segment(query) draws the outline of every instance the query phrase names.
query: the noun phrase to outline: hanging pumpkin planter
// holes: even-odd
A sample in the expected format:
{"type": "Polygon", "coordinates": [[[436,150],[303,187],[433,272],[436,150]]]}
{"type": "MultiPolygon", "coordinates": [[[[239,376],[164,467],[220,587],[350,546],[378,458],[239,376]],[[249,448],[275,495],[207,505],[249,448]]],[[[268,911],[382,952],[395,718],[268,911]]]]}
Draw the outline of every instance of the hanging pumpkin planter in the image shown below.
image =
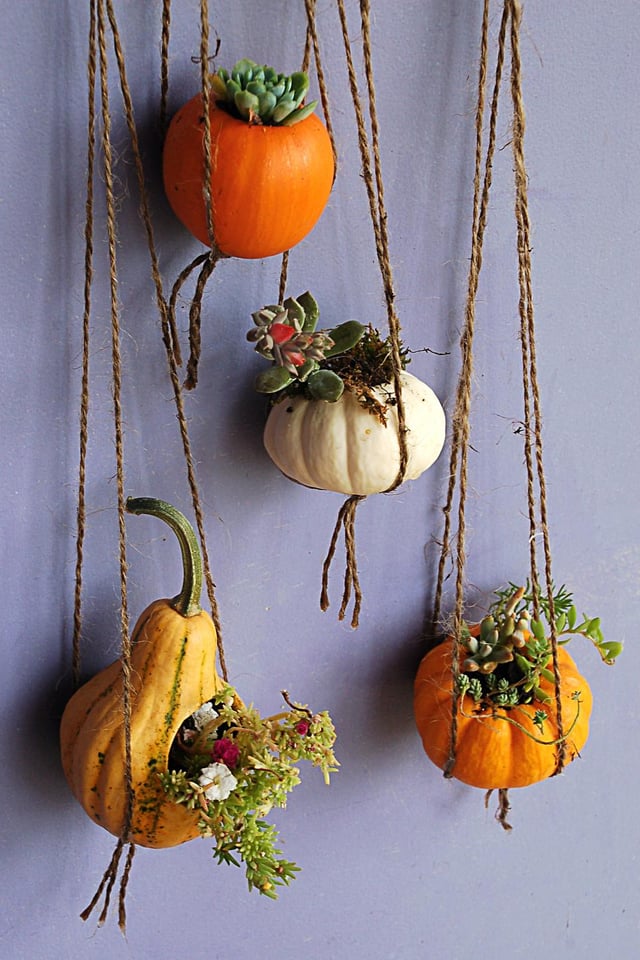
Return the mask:
{"type": "Polygon", "coordinates": [[[428,757],[449,775],[469,785],[492,791],[526,786],[547,778],[578,756],[587,740],[592,703],[591,688],[564,647],[571,635],[582,635],[593,642],[605,663],[612,663],[623,647],[618,643],[603,641],[599,619],[579,618],[570,595],[563,587],[554,598],[555,628],[557,639],[557,680],[553,663],[553,646],[549,628],[549,603],[540,595],[537,603],[548,623],[530,613],[535,598],[523,588],[511,587],[501,593],[487,615],[479,624],[462,624],[458,649],[458,670],[452,670],[455,644],[452,636],[428,652],[418,668],[414,691],[414,717],[428,757]],[[452,736],[452,704],[456,710],[452,736]]]}
{"type": "MultiPolygon", "coordinates": [[[[316,102],[302,105],[309,86],[307,73],[299,72],[286,76],[250,60],[240,60],[229,73],[221,68],[211,77],[210,130],[210,199],[215,246],[222,255],[250,259],[267,257],[284,252],[299,243],[314,227],[327,204],[335,174],[334,154],[330,138],[322,121],[313,113],[316,102]]],[[[170,123],[163,150],[163,175],[166,194],[173,211],[187,229],[206,246],[211,245],[206,196],[203,97],[199,93],[179,110],[170,123]]]]}
{"type": "Polygon", "coordinates": [[[248,885],[273,898],[275,886],[289,882],[297,867],[279,857],[276,830],[263,819],[273,806],[284,806],[287,793],[300,781],[295,763],[304,758],[321,767],[326,783],[337,766],[332,749],[336,734],[328,714],[312,714],[307,707],[286,700],[288,710],[264,719],[251,707],[247,707],[216,671],[216,630],[210,616],[198,606],[203,576],[195,532],[183,515],[163,501],[142,498],[127,501],[128,512],[153,514],[168,523],[179,539],[184,568],[183,586],[176,598],[156,600],[141,615],[133,631],[130,664],[130,716],[128,742],[123,705],[123,662],[114,662],[76,691],[65,708],[60,731],[62,766],[73,793],[93,821],[126,842],[153,848],[171,847],[200,836],[215,837],[218,862],[237,863],[234,855],[245,861],[248,885]],[[130,757],[130,781],[127,774],[127,753],[130,757]]]}
{"type": "MultiPolygon", "coordinates": [[[[264,445],[271,459],[287,477],[309,487],[360,496],[384,492],[392,487],[400,469],[400,451],[398,414],[389,344],[371,327],[366,328],[352,319],[331,330],[317,331],[318,305],[308,292],[295,299],[290,298],[281,305],[266,307],[253,315],[255,326],[247,338],[256,343],[255,349],[273,364],[255,379],[256,390],[269,394],[273,400],[264,431],[264,445]]],[[[400,376],[406,431],[407,461],[402,479],[415,479],[434,463],[443,448],[445,436],[445,415],[439,400],[428,385],[403,370],[400,376]]]]}

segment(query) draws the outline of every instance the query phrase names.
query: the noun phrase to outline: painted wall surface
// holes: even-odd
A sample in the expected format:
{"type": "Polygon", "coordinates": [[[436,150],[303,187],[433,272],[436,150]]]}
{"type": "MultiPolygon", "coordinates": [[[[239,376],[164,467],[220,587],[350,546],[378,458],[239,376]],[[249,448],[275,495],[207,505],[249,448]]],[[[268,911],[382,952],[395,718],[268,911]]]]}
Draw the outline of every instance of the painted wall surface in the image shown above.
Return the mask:
{"type": "MultiPolygon", "coordinates": [[[[640,289],[638,155],[640,6],[634,2],[526,3],[522,37],[536,314],[554,574],[572,589],[580,609],[601,617],[606,636],[627,643],[619,665],[606,669],[586,642],[573,649],[597,701],[585,755],[562,776],[513,794],[512,833],[502,832],[478,791],[444,779],[423,755],[412,718],[411,691],[432,596],[448,464],[447,453],[423,478],[360,506],[356,538],[365,603],[358,632],[337,620],[341,576],[340,553],[332,573],[330,611],[319,611],[320,573],[341,497],[292,485],[271,465],[260,443],[265,406],[250,385],[260,363],[245,340],[251,312],[276,297],[280,260],[221,263],[205,294],[201,385],[186,401],[232,681],[266,713],[278,710],[281,690],[334,716],[341,767],[328,789],[312,768],[278,817],[287,855],[304,869],[276,903],[247,892],[241,870],[214,866],[206,840],[163,852],[138,851],[129,887],[127,940],[112,917],[101,931],[79,919],[110,858],[114,839],[91,823],[71,796],[58,763],[57,722],[69,691],[74,580],[85,202],[87,2],[2,2],[0,201],[3,276],[2,529],[2,902],[0,957],[34,960],[170,957],[288,960],[501,957],[635,958],[640,944],[637,693],[640,586],[638,324],[640,289]]],[[[373,46],[392,260],[404,343],[412,350],[411,371],[430,382],[451,413],[457,373],[470,247],[475,95],[481,4],[470,0],[374,2],[373,46]]],[[[512,180],[509,115],[502,110],[477,314],[467,573],[469,605],[486,603],[495,587],[526,576],[528,561],[512,180]]],[[[117,158],[119,300],[121,305],[126,493],[161,497],[193,515],[153,292],[126,125],[111,63],[114,146],[117,158]]],[[[341,164],[332,199],[318,227],[292,254],[289,291],[314,290],[328,324],[354,317],[383,329],[386,323],[335,5],[319,0],[317,13],[341,164]]],[[[90,674],[117,656],[119,591],[107,264],[102,183],[98,176],[92,330],[88,521],[84,574],[84,670],[90,674]]],[[[172,217],[159,182],[160,1],[115,1],[144,158],[161,268],[166,285],[201,248],[172,217]]],[[[305,25],[302,1],[212,3],[222,65],[246,56],[293,71],[302,57],[305,25]]],[[[153,598],[175,594],[180,574],[176,547],[152,519],[127,522],[131,618],[153,598]]],[[[195,0],[175,2],[170,57],[170,111],[198,90],[199,6],[195,0]]],[[[351,36],[359,42],[358,5],[350,1],[351,36]]],[[[495,3],[490,31],[494,45],[500,16],[495,3]]],[[[185,331],[188,294],[178,310],[185,331]]]]}

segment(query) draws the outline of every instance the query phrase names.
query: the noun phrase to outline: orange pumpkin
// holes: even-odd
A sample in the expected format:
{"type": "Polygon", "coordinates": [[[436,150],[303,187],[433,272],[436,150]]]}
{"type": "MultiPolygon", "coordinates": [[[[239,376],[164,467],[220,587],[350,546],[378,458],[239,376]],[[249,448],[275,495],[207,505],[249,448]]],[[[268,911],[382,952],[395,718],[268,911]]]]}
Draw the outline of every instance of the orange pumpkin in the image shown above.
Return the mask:
{"type": "MultiPolygon", "coordinates": [[[[509,708],[476,706],[471,696],[461,696],[458,703],[457,731],[453,777],[469,785],[489,790],[526,786],[549,777],[556,771],[559,751],[554,684],[541,676],[539,687],[552,701],[546,704],[538,701],[509,708]],[[534,721],[535,712],[542,710],[548,715],[541,728],[534,721]]],[[[449,756],[452,700],[452,637],[449,638],[426,654],[419,667],[414,685],[414,714],[425,752],[437,767],[444,769],[449,756]]],[[[566,735],[565,764],[577,756],[587,740],[592,701],[589,685],[564,647],[558,649],[558,661],[561,679],[560,691],[563,725],[566,735]]]]}
{"type": "MultiPolygon", "coordinates": [[[[249,259],[272,256],[293,247],[311,231],[321,215],[328,200],[334,179],[334,158],[330,138],[321,120],[314,113],[288,127],[246,122],[231,115],[213,101],[210,110],[211,134],[211,193],[215,244],[226,255],[249,259]]],[[[206,245],[210,245],[204,191],[204,123],[202,97],[198,94],[182,107],[173,118],[167,133],[163,154],[163,175],[166,194],[173,211],[190,232],[206,245]]]]}

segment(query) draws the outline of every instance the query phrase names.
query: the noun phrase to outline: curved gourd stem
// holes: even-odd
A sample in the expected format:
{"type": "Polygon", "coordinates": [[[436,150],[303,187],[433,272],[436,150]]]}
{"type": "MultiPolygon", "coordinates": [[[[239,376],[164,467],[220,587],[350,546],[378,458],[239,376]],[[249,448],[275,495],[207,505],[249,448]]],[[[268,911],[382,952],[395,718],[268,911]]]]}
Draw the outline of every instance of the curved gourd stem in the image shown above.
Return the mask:
{"type": "Polygon", "coordinates": [[[155,498],[130,498],[126,502],[126,511],[135,515],[146,514],[160,518],[171,527],[179,542],[183,566],[183,583],[179,594],[170,601],[173,608],[184,617],[193,616],[201,612],[200,599],[202,588],[202,564],[199,546],[193,528],[184,515],[169,503],[155,498]]]}

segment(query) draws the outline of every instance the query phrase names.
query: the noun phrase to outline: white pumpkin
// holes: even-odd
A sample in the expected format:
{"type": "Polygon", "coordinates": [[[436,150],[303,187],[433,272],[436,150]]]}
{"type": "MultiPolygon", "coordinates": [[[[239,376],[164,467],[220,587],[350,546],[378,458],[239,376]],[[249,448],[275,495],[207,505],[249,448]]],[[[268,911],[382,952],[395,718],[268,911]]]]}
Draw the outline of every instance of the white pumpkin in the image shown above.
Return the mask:
{"type": "MultiPolygon", "coordinates": [[[[393,384],[384,384],[373,391],[378,399],[387,406],[385,423],[361,405],[356,396],[347,389],[337,402],[309,399],[303,396],[286,397],[272,406],[264,431],[264,444],[271,459],[286,476],[306,486],[352,495],[367,495],[387,491],[397,479],[400,460],[397,407],[387,402],[394,397],[393,384]]],[[[415,479],[434,463],[443,448],[446,428],[443,408],[431,388],[413,375],[402,372],[401,387],[405,411],[408,462],[404,479],[415,479]]]]}

